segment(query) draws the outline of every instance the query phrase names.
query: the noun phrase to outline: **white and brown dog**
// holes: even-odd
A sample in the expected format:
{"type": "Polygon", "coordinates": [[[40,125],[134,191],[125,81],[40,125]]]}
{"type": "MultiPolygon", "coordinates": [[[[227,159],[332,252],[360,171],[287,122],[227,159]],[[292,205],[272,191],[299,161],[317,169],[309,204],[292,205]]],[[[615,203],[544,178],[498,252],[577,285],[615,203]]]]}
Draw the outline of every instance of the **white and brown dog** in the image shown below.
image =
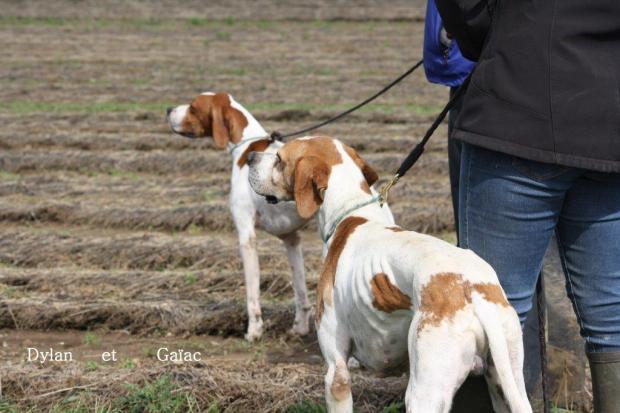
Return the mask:
{"type": "Polygon", "coordinates": [[[380,371],[394,371],[409,365],[409,381],[406,394],[407,412],[424,413],[449,412],[455,392],[470,373],[485,374],[496,412],[531,413],[531,408],[526,395],[522,371],[523,353],[521,330],[517,314],[508,303],[493,268],[471,251],[458,248],[439,239],[393,226],[390,213],[377,202],[377,193],[368,187],[376,180],[376,175],[351,148],[326,136],[293,140],[274,153],[251,153],[248,159],[251,185],[257,193],[284,201],[295,200],[300,215],[307,219],[318,211],[319,225],[328,251],[321,271],[317,294],[316,321],[319,343],[328,367],[326,378],[326,399],[329,412],[352,412],[351,380],[347,365],[348,356],[354,356],[363,366],[380,371]]]}
{"type": "Polygon", "coordinates": [[[191,103],[167,109],[168,121],[173,132],[183,136],[193,138],[212,137],[216,148],[227,149],[232,158],[232,172],[229,204],[239,239],[241,255],[245,277],[248,316],[249,320],[246,339],[252,341],[262,336],[263,324],[259,299],[260,291],[260,273],[255,234],[256,225],[281,239],[285,246],[289,262],[292,268],[296,311],[292,332],[303,335],[308,333],[311,307],[308,301],[303,257],[298,230],[307,223],[307,219],[299,217],[294,202],[285,202],[275,205],[267,203],[265,198],[256,194],[249,186],[247,160],[249,152],[262,152],[274,154],[283,144],[279,142],[273,142],[257,120],[242,106],[226,93],[203,93],[195,98],[191,103]]]}

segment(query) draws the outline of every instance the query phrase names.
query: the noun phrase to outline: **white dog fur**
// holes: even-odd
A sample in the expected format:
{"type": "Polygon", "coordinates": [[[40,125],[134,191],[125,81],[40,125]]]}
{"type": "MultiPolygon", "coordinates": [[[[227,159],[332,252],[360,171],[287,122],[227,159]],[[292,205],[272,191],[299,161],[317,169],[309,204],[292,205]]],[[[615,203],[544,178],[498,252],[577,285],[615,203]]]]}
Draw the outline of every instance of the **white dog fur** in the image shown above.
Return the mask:
{"type": "Polygon", "coordinates": [[[522,372],[523,352],[521,329],[517,315],[506,299],[493,268],[471,251],[460,249],[440,239],[395,227],[387,207],[375,202],[377,191],[368,187],[376,181],[376,175],[352,149],[339,141],[325,137],[292,140],[277,151],[249,154],[250,182],[256,193],[283,201],[295,200],[300,216],[308,218],[318,212],[319,226],[325,236],[325,246],[328,250],[319,281],[317,294],[316,321],[319,342],[327,367],[325,386],[328,411],[332,413],[352,412],[351,380],[347,365],[348,358],[353,355],[363,366],[380,371],[391,371],[409,367],[409,381],[405,397],[407,413],[449,413],[454,394],[470,373],[485,374],[496,413],[532,413],[526,394],[522,372]],[[335,232],[330,236],[331,228],[335,226],[335,232]]]}
{"type": "Polygon", "coordinates": [[[303,335],[308,334],[311,309],[307,294],[303,256],[298,231],[309,220],[300,218],[293,202],[285,202],[274,205],[268,204],[263,197],[258,195],[250,188],[246,160],[250,151],[263,151],[274,154],[283,144],[269,140],[266,132],[256,119],[241,105],[226,93],[213,93],[207,92],[196,97],[191,103],[168,109],[168,122],[173,132],[191,138],[212,137],[216,146],[222,149],[227,148],[231,155],[232,164],[231,185],[229,204],[238,235],[245,280],[248,317],[248,328],[245,337],[249,342],[261,337],[263,329],[260,301],[260,273],[255,230],[256,225],[278,237],[283,241],[292,270],[296,312],[292,333],[303,335]]]}

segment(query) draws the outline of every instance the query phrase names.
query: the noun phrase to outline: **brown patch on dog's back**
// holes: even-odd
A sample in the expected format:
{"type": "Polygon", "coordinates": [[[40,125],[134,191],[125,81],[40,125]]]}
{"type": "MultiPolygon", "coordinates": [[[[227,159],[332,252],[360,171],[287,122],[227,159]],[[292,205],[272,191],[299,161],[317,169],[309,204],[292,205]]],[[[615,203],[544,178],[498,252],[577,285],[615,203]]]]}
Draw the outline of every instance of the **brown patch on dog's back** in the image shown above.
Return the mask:
{"type": "Polygon", "coordinates": [[[253,142],[249,145],[239,158],[237,162],[238,167],[241,168],[247,164],[248,155],[252,152],[263,152],[271,145],[272,141],[269,139],[262,139],[253,142]]]}
{"type": "Polygon", "coordinates": [[[349,237],[355,230],[359,226],[367,222],[367,219],[361,217],[351,216],[343,220],[336,229],[334,236],[322,268],[317,288],[317,298],[315,321],[319,325],[324,309],[325,302],[330,305],[332,304],[332,292],[335,281],[335,275],[339,259],[349,237]]]}
{"type": "Polygon", "coordinates": [[[492,303],[507,307],[510,305],[505,296],[500,286],[496,284],[488,283],[478,283],[473,285],[474,290],[483,295],[486,300],[492,303]]]}
{"type": "Polygon", "coordinates": [[[425,285],[421,293],[420,307],[419,309],[422,314],[418,329],[421,330],[428,325],[436,326],[440,324],[442,320],[452,317],[458,311],[464,308],[467,304],[471,302],[471,289],[468,283],[463,283],[463,278],[461,274],[451,273],[440,273],[431,277],[430,281],[425,285]]]}
{"type": "Polygon", "coordinates": [[[402,292],[398,287],[391,283],[387,275],[383,273],[377,273],[371,281],[371,289],[373,297],[373,306],[381,311],[389,313],[401,309],[406,310],[411,308],[412,303],[410,297],[402,292]]]}
{"type": "Polygon", "coordinates": [[[472,283],[468,280],[464,280],[462,274],[452,273],[439,273],[432,276],[430,280],[424,287],[421,293],[420,306],[419,310],[422,314],[418,330],[421,330],[427,326],[437,326],[445,319],[451,318],[460,310],[470,304],[472,300],[471,296],[473,291],[479,293],[488,301],[495,304],[506,307],[510,305],[506,299],[500,286],[492,283],[472,283]]]}

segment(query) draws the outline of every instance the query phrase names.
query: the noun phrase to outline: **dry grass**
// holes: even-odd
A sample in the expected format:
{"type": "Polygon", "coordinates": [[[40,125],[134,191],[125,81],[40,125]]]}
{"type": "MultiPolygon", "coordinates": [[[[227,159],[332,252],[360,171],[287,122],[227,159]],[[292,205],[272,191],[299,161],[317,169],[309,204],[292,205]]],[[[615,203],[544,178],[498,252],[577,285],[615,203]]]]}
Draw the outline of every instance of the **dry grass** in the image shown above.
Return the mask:
{"type": "MultiPolygon", "coordinates": [[[[285,333],[291,324],[293,308],[290,270],[279,240],[259,232],[258,241],[267,340],[249,347],[241,339],[246,324],[243,277],[236,238],[225,199],[230,187],[230,159],[207,142],[173,137],[164,121],[165,106],[184,102],[204,90],[226,90],[250,109],[268,130],[288,131],[315,122],[368,96],[414,61],[421,52],[423,1],[392,0],[388,6],[371,1],[311,2],[303,5],[265,0],[251,3],[153,0],[74,3],[70,0],[1,2],[0,37],[4,60],[0,72],[0,275],[1,394],[21,410],[72,412],[119,407],[118,402],[152,390],[160,377],[169,377],[170,399],[187,398],[178,405],[210,412],[282,412],[299,403],[321,407],[323,368],[316,343],[291,338],[285,333]],[[162,365],[141,350],[144,345],[186,345],[186,338],[208,349],[204,364],[162,365]],[[68,365],[24,364],[23,346],[58,346],[81,350],[84,358],[68,365]],[[109,346],[121,346],[126,358],[113,367],[94,363],[94,354],[109,346]],[[102,343],[72,338],[94,328],[102,343]]],[[[446,89],[428,84],[419,72],[374,105],[322,131],[352,144],[385,180],[394,172],[406,150],[412,147],[447,96],[446,89]]],[[[390,203],[397,221],[403,227],[444,236],[453,229],[447,170],[445,130],[443,126],[414,170],[394,189],[390,203]]],[[[404,378],[380,379],[356,370],[353,380],[356,410],[374,413],[403,397],[404,378]]],[[[321,249],[314,222],[301,232],[310,291],[315,289],[321,249]]],[[[574,403],[564,395],[580,383],[579,366],[557,365],[558,403],[574,403]],[[566,377],[578,379],[569,387],[566,377]]]]}

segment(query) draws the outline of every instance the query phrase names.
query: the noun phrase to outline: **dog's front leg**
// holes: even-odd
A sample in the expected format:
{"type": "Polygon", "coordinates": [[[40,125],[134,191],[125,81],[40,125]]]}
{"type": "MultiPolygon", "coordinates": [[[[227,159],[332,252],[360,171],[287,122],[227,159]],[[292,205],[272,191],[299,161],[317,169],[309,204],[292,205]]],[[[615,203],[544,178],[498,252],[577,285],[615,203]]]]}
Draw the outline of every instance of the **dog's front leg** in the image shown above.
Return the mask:
{"type": "Polygon", "coordinates": [[[262,337],[263,324],[259,299],[260,295],[260,278],[259,259],[256,244],[256,238],[253,225],[239,230],[239,234],[240,252],[242,260],[245,279],[248,319],[248,327],[245,339],[251,342],[262,337]]]}
{"type": "Polygon", "coordinates": [[[293,286],[295,294],[295,304],[296,308],[294,324],[291,331],[295,334],[304,335],[308,334],[309,330],[309,320],[311,307],[308,299],[304,264],[302,248],[301,249],[300,238],[296,231],[281,238],[286,248],[288,258],[292,271],[293,286]]]}

